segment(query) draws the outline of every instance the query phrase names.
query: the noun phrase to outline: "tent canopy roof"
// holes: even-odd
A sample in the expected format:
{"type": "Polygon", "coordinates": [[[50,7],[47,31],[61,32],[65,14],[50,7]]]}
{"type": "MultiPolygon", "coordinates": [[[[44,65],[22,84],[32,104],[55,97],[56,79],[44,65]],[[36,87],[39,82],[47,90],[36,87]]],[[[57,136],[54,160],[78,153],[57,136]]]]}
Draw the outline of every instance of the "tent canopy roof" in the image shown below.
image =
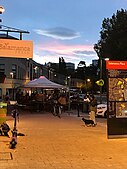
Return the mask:
{"type": "Polygon", "coordinates": [[[24,86],[24,87],[33,88],[44,88],[53,89],[56,88],[54,89],[61,88],[65,88],[65,86],[55,83],[49,80],[44,76],[41,76],[37,79],[35,79],[29,82],[25,85],[24,86]]]}

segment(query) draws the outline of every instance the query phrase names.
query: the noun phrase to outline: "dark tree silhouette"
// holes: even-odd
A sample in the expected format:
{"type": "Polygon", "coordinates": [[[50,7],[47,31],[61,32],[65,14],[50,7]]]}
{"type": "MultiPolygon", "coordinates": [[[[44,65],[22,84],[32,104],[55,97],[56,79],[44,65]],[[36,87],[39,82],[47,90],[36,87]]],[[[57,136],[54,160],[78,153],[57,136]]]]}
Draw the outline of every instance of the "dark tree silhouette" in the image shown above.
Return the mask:
{"type": "Polygon", "coordinates": [[[66,65],[65,61],[63,57],[60,57],[59,60],[59,73],[65,75],[66,75],[66,65]]]}
{"type": "Polygon", "coordinates": [[[100,39],[97,44],[94,45],[94,48],[97,53],[99,58],[109,58],[112,60],[127,60],[127,10],[121,9],[122,10],[117,10],[116,14],[112,14],[114,15],[110,18],[104,18],[102,25],[102,28],[100,32],[100,39]]]}

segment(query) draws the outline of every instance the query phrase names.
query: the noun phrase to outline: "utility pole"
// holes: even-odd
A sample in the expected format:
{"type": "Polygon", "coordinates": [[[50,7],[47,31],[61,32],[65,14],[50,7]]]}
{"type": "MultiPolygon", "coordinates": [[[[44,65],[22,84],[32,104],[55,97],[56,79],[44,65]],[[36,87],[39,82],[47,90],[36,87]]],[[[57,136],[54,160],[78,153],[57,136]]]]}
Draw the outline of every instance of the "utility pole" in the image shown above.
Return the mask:
{"type": "MultiPolygon", "coordinates": [[[[99,63],[100,69],[100,81],[103,77],[102,76],[103,66],[101,52],[101,46],[98,46],[96,43],[94,46],[94,50],[95,50],[99,58],[100,64],[99,63]]],[[[102,102],[102,86],[100,86],[100,105],[102,102]]]]}
{"type": "Polygon", "coordinates": [[[68,76],[68,89],[69,87],[68,96],[68,109],[70,112],[70,92],[71,80],[71,76],[68,76]]]}

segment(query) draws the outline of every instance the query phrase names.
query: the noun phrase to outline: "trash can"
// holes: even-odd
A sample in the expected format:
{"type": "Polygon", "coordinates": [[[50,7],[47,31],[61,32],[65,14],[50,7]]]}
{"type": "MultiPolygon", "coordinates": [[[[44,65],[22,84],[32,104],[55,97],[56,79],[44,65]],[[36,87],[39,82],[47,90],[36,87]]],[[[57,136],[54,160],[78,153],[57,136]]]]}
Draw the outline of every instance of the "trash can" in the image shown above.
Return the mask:
{"type": "Polygon", "coordinates": [[[6,122],[7,108],[7,103],[1,102],[0,103],[0,125],[4,122],[6,122]]]}

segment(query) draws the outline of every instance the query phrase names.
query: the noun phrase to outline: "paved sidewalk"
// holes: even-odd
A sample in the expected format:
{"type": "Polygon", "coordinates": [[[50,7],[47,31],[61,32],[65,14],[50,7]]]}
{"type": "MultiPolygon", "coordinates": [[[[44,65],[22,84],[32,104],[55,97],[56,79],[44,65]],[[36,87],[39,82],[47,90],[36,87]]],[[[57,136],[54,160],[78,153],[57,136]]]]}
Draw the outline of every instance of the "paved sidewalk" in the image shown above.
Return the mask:
{"type": "MultiPolygon", "coordinates": [[[[98,123],[96,127],[85,127],[81,119],[83,117],[77,117],[76,113],[75,115],[64,113],[61,119],[56,117],[49,113],[44,113],[40,114],[21,114],[19,123],[17,124],[18,132],[26,134],[23,136],[18,136],[18,144],[15,150],[9,149],[9,144],[10,138],[0,136],[0,169],[108,169],[127,169],[127,138],[119,139],[107,139],[106,126],[106,119],[97,119],[97,123],[98,123]]],[[[7,123],[13,128],[13,121],[12,117],[8,117],[7,123]]]]}

